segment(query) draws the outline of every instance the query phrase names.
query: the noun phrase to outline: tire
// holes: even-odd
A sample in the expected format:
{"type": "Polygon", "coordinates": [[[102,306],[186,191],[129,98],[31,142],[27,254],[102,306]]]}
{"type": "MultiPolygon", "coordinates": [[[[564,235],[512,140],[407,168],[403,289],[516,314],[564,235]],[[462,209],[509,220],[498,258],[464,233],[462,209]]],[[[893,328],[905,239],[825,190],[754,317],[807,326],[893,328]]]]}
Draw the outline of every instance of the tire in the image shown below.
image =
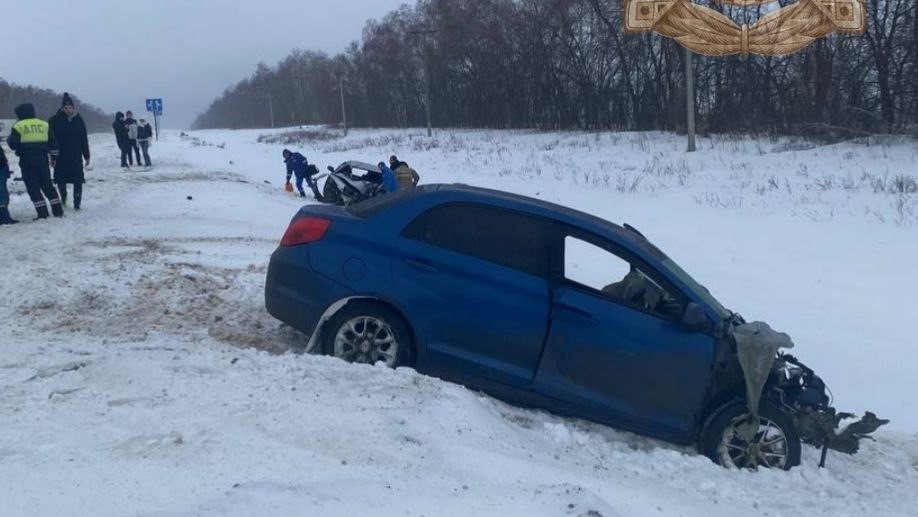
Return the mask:
{"type": "Polygon", "coordinates": [[[800,464],[801,442],[796,427],[790,417],[774,405],[766,401],[760,401],[759,418],[759,427],[752,447],[738,434],[736,426],[743,423],[750,415],[744,400],[735,400],[723,406],[714,412],[703,427],[699,442],[699,451],[717,464],[729,468],[748,468],[753,469],[759,467],[788,469],[800,464]],[[755,464],[750,460],[754,455],[756,459],[755,464]]]}
{"type": "Polygon", "coordinates": [[[372,364],[382,360],[389,367],[409,366],[413,365],[413,345],[410,332],[406,323],[396,312],[383,305],[372,303],[360,302],[349,304],[333,316],[324,327],[321,335],[322,349],[327,355],[331,355],[349,362],[372,364]]]}

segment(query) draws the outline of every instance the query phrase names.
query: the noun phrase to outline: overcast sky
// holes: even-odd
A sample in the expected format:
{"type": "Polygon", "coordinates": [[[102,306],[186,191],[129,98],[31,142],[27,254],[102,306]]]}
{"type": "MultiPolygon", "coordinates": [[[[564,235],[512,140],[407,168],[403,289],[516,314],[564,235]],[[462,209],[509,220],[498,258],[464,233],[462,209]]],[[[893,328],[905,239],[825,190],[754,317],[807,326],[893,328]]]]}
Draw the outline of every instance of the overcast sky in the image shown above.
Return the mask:
{"type": "Polygon", "coordinates": [[[165,127],[187,127],[225,88],[251,74],[260,60],[272,66],[296,48],[324,51],[332,55],[344,50],[349,42],[359,40],[367,19],[379,19],[405,2],[414,6],[414,0],[164,0],[140,1],[110,0],[42,0],[35,2],[15,1],[3,6],[3,49],[0,55],[0,77],[14,83],[67,91],[110,112],[132,110],[137,114],[145,111],[145,98],[163,97],[165,127]]]}

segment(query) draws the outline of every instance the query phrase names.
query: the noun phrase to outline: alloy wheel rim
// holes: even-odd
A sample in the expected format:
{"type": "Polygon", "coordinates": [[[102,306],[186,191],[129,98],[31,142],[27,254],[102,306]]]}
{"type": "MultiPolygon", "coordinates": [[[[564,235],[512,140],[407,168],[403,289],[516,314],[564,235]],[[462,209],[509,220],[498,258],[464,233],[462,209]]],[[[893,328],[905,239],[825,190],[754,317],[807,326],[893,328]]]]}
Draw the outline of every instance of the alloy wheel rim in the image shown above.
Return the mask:
{"type": "Polygon", "coordinates": [[[750,416],[746,414],[733,419],[730,425],[724,430],[721,442],[718,447],[718,456],[722,465],[729,467],[752,469],[761,467],[784,469],[787,465],[789,450],[789,444],[784,430],[771,420],[760,416],[758,429],[750,442],[745,439],[742,430],[750,416]]]}
{"type": "Polygon", "coordinates": [[[394,367],[397,359],[398,343],[394,332],[389,324],[383,320],[369,316],[359,316],[347,320],[339,329],[335,337],[334,346],[334,356],[350,362],[372,364],[381,361],[390,367],[394,367]]]}

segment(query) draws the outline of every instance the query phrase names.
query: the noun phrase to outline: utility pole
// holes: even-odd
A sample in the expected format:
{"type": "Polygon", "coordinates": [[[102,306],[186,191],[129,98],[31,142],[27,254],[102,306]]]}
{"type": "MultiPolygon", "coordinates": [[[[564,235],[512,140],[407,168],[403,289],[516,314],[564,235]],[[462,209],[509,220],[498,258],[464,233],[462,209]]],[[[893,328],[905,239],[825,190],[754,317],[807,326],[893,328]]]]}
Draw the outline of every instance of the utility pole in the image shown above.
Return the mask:
{"type": "Polygon", "coordinates": [[[685,54],[686,96],[687,124],[687,136],[688,140],[687,147],[687,152],[692,152],[696,151],[695,136],[695,116],[694,93],[694,82],[693,55],[692,51],[685,47],[685,54]]]}
{"type": "Polygon", "coordinates": [[[431,78],[430,80],[430,67],[429,50],[427,50],[425,45],[426,81],[425,82],[426,98],[425,105],[427,129],[427,136],[432,138],[431,112],[430,109],[431,100],[430,87],[431,78]]]}
{"type": "Polygon", "coordinates": [[[347,136],[348,132],[345,104],[344,92],[343,85],[344,81],[343,74],[339,72],[338,74],[340,99],[341,105],[341,111],[342,121],[344,132],[344,136],[347,136]]]}
{"type": "Polygon", "coordinates": [[[427,36],[439,31],[436,29],[422,28],[411,31],[412,33],[421,35],[423,38],[425,70],[425,106],[427,130],[427,136],[432,137],[431,108],[431,91],[430,93],[431,80],[430,45],[427,36]]]}
{"type": "Polygon", "coordinates": [[[271,91],[269,86],[267,91],[267,95],[268,105],[270,117],[270,127],[273,128],[275,127],[275,123],[273,105],[273,100],[271,91]]]}

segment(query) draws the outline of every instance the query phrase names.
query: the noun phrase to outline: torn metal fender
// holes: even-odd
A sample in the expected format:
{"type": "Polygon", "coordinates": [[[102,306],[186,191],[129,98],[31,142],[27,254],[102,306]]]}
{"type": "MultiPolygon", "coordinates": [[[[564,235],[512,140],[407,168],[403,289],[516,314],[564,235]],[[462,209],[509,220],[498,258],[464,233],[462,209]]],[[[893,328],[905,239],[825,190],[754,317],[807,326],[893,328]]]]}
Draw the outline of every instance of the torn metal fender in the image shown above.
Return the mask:
{"type": "Polygon", "coordinates": [[[746,401],[751,417],[746,428],[747,439],[751,440],[758,428],[758,413],[759,403],[763,389],[770,375],[778,350],[782,348],[791,348],[795,345],[787,334],[775,331],[766,323],[757,321],[739,325],[731,329],[736,344],[738,361],[744,374],[746,393],[746,401]]]}

